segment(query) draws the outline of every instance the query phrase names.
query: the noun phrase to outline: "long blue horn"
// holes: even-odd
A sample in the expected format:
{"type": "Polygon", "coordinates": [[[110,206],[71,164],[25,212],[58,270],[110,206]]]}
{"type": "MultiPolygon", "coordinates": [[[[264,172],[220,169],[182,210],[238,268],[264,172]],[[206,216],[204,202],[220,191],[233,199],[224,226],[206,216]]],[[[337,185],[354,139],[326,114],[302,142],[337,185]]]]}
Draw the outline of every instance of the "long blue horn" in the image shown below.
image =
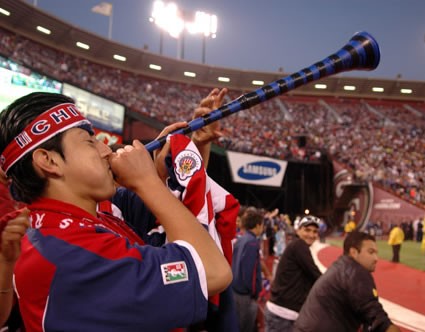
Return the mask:
{"type": "MultiPolygon", "coordinates": [[[[378,66],[380,59],[380,52],[378,43],[368,32],[359,32],[353,36],[347,44],[337,52],[318,62],[293,74],[275,81],[256,90],[245,94],[202,117],[197,118],[189,122],[187,126],[170,133],[173,134],[188,134],[201,128],[213,122],[240,111],[248,109],[258,104],[306,84],[341,72],[355,70],[373,70],[378,66]]],[[[167,136],[163,136],[145,145],[148,151],[152,151],[159,148],[165,144],[167,136]]]]}

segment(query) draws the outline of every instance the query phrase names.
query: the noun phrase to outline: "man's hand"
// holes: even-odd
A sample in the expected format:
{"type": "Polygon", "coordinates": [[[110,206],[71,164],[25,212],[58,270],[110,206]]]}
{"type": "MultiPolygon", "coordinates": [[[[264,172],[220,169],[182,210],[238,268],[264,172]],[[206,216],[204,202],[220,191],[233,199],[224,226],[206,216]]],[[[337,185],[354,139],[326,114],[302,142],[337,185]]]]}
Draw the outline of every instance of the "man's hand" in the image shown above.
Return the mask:
{"type": "Polygon", "coordinates": [[[158,173],[149,153],[143,145],[138,140],[134,140],[132,145],[127,145],[119,149],[109,157],[109,162],[112,170],[115,176],[116,181],[121,185],[133,191],[143,186],[147,180],[150,180],[158,177],[158,173]]]}
{"type": "Polygon", "coordinates": [[[0,261],[5,263],[14,264],[18,258],[20,254],[21,250],[21,240],[30,224],[29,221],[29,215],[30,211],[25,207],[20,214],[16,217],[8,221],[1,221],[6,224],[1,234],[0,261]]]}
{"type": "MultiPolygon", "coordinates": [[[[205,167],[207,169],[210,155],[211,142],[220,137],[224,135],[222,134],[219,121],[215,121],[208,125],[203,127],[196,131],[192,133],[191,139],[194,143],[198,149],[201,155],[204,162],[205,167]]],[[[200,102],[200,107],[196,109],[193,115],[193,119],[197,118],[209,113],[218,108],[222,106],[224,98],[228,91],[226,88],[220,90],[216,88],[209,93],[209,95],[200,102]]]]}
{"type": "MultiPolygon", "coordinates": [[[[168,173],[167,169],[165,165],[165,158],[169,152],[170,149],[168,141],[162,148],[153,151],[153,155],[156,168],[159,175],[163,182],[168,178],[168,173]]],[[[157,138],[165,136],[176,130],[183,128],[187,126],[187,122],[177,122],[165,127],[160,133],[157,138]]]]}
{"type": "MultiPolygon", "coordinates": [[[[216,88],[211,91],[207,97],[201,100],[199,107],[195,111],[192,117],[192,120],[207,114],[216,109],[222,106],[224,98],[228,91],[226,88],[220,89],[216,88]]],[[[203,127],[196,131],[192,133],[192,140],[199,149],[201,145],[207,144],[220,137],[223,135],[221,131],[219,120],[214,122],[203,127]]]]}

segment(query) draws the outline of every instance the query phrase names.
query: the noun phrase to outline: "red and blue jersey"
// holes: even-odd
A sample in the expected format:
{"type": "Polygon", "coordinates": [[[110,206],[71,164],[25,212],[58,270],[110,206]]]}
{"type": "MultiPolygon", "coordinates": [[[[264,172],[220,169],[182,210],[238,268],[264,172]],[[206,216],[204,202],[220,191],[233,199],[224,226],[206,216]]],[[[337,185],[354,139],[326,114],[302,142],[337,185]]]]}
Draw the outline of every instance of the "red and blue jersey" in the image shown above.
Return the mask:
{"type": "Polygon", "coordinates": [[[207,291],[204,267],[197,253],[191,245],[183,241],[177,241],[161,247],[144,246],[142,241],[122,220],[99,212],[97,218],[75,206],[49,199],[42,199],[29,206],[31,213],[31,228],[22,240],[22,252],[15,269],[15,286],[26,331],[168,331],[174,328],[186,326],[205,319],[207,311],[207,291]]]}

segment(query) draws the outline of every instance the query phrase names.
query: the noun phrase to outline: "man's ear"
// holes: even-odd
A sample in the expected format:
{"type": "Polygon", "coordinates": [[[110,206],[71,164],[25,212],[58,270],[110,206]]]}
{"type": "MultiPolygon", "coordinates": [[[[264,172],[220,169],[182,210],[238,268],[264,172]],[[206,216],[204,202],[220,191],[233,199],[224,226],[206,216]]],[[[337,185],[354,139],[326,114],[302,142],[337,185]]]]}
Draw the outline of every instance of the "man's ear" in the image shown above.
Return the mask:
{"type": "Polygon", "coordinates": [[[44,178],[48,176],[62,176],[63,172],[61,167],[62,163],[62,158],[58,152],[48,150],[40,148],[32,152],[33,165],[37,173],[44,178]]]}
{"type": "Polygon", "coordinates": [[[353,257],[351,258],[356,258],[358,254],[358,250],[356,248],[352,247],[350,248],[349,249],[349,256],[353,257]]]}

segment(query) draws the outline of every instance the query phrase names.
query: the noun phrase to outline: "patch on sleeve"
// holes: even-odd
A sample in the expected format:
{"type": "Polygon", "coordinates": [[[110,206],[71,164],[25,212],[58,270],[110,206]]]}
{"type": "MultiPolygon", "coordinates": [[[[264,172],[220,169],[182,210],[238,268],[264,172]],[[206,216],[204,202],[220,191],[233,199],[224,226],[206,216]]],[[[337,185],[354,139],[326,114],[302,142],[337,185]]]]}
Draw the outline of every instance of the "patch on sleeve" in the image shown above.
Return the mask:
{"type": "Polygon", "coordinates": [[[373,288],[372,292],[373,292],[374,297],[378,297],[378,293],[376,289],[377,288],[373,288]]]}
{"type": "Polygon", "coordinates": [[[180,262],[175,262],[164,264],[161,265],[161,268],[163,280],[164,285],[188,281],[188,272],[185,261],[178,261],[180,262]]]}

